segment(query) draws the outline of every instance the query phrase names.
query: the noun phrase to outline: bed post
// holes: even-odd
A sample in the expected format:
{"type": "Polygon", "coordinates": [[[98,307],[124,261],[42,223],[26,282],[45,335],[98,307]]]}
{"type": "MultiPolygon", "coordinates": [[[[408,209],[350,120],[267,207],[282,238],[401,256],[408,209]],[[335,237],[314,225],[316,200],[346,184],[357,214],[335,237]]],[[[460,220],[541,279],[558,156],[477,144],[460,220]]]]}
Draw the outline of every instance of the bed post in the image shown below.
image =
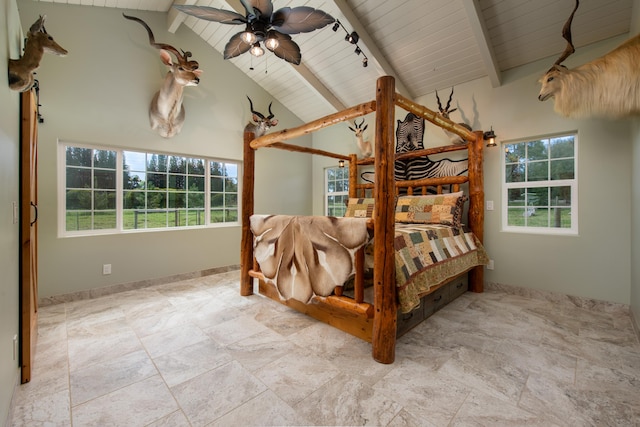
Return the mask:
{"type": "Polygon", "coordinates": [[[349,167],[349,198],[355,198],[359,197],[356,190],[356,187],[358,179],[358,173],[357,154],[350,154],[349,167]]]}
{"type": "Polygon", "coordinates": [[[249,220],[254,211],[254,187],[255,165],[255,151],[250,145],[251,141],[256,137],[254,133],[245,131],[243,136],[244,138],[244,153],[243,176],[242,199],[241,211],[242,223],[241,251],[240,262],[241,266],[240,289],[240,294],[244,296],[253,295],[253,280],[249,275],[249,271],[253,266],[254,255],[253,250],[253,238],[251,233],[249,220]]]}
{"type": "MultiPolygon", "coordinates": [[[[475,131],[476,140],[468,143],[468,160],[469,168],[468,172],[469,182],[469,227],[482,244],[483,241],[484,227],[484,189],[483,166],[483,156],[484,140],[482,131],[475,131]]],[[[469,271],[469,290],[475,292],[483,292],[484,280],[484,266],[478,266],[469,271]]]]}
{"type": "MultiPolygon", "coordinates": [[[[392,76],[383,76],[377,80],[376,103],[375,157],[375,168],[377,176],[375,180],[374,195],[376,207],[374,227],[374,248],[393,248],[395,221],[395,194],[394,165],[395,153],[394,146],[395,80],[392,76]]],[[[381,363],[389,364],[394,362],[397,321],[397,312],[394,251],[376,250],[374,254],[374,305],[375,309],[372,336],[372,355],[375,360],[381,363]]]]}

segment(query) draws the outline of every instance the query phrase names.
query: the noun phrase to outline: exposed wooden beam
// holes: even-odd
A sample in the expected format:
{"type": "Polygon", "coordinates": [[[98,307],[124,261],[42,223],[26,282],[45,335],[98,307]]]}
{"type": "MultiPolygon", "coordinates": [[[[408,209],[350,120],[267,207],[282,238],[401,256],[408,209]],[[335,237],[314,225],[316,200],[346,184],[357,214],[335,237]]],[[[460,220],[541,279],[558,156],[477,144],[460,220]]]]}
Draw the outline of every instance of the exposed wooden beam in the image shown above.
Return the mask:
{"type": "Polygon", "coordinates": [[[481,56],[485,66],[485,69],[494,88],[501,86],[501,73],[490,40],[478,0],[462,0],[463,6],[468,17],[471,28],[477,41],[481,56]]]}

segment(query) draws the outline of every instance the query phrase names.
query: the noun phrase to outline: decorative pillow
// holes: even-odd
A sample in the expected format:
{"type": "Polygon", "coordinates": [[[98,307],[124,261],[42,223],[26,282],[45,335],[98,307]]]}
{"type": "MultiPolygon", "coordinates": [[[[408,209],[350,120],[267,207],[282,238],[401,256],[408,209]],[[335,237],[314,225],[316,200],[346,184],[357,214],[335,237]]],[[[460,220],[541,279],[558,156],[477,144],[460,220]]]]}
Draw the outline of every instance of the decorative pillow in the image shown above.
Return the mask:
{"type": "Polygon", "coordinates": [[[374,198],[349,198],[347,209],[344,216],[346,217],[367,218],[372,218],[374,211],[374,198]]]}
{"type": "Polygon", "coordinates": [[[461,192],[435,195],[417,196],[403,196],[399,197],[396,205],[395,218],[396,222],[408,223],[440,224],[458,227],[461,225],[464,203],[468,198],[461,192]]]}

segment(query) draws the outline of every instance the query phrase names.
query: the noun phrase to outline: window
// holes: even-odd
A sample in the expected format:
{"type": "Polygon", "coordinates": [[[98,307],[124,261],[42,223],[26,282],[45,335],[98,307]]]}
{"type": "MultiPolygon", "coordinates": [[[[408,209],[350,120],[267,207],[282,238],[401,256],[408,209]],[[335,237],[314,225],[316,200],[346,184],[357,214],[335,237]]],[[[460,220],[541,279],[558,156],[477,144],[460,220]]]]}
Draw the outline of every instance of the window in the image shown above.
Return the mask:
{"type": "Polygon", "coordinates": [[[206,226],[213,224],[237,224],[239,216],[239,163],[178,155],[76,146],[62,143],[60,149],[64,173],[61,186],[64,190],[60,205],[64,210],[60,227],[61,235],[73,235],[107,233],[135,230],[206,226]]]}
{"type": "Polygon", "coordinates": [[[503,143],[504,154],[503,169],[504,174],[503,189],[503,230],[508,231],[560,234],[578,234],[577,205],[577,138],[574,133],[532,140],[503,143]]]}
{"type": "Polygon", "coordinates": [[[325,169],[325,215],[340,217],[344,216],[349,198],[349,169],[346,167],[334,167],[325,169]]]}

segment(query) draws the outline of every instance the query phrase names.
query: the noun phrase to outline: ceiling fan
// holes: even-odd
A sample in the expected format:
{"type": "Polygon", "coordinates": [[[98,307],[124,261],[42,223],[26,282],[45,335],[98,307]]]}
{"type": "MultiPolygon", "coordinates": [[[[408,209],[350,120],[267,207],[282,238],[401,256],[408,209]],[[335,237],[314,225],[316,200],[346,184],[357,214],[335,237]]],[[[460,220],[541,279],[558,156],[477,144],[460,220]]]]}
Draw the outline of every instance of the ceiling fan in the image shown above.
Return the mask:
{"type": "Polygon", "coordinates": [[[206,6],[184,5],[173,5],[177,10],[201,19],[233,25],[246,25],[245,30],[234,35],[225,46],[224,59],[233,58],[248,51],[255,56],[262,56],[265,52],[259,43],[264,42],[265,47],[281,58],[288,62],[299,65],[301,61],[301,54],[299,46],[293,41],[290,35],[314,31],[334,22],[336,20],[324,11],[305,6],[295,7],[286,7],[273,11],[273,5],[271,0],[240,0],[246,11],[246,17],[232,11],[224,10],[206,6]]]}

